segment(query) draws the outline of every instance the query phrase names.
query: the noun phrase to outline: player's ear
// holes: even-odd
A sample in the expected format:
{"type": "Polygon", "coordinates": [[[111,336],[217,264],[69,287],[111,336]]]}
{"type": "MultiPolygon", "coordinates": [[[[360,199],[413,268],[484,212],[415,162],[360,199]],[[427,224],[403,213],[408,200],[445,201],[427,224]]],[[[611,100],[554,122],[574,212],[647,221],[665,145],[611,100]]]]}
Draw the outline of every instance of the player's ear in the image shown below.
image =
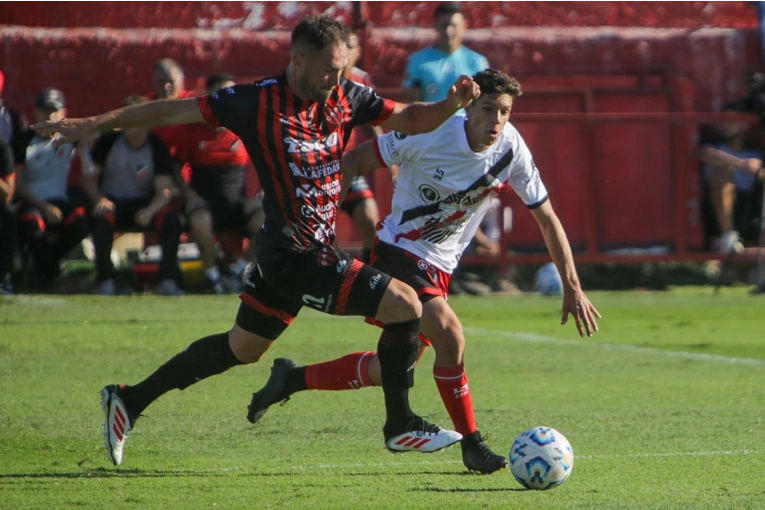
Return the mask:
{"type": "Polygon", "coordinates": [[[306,61],[306,57],[304,53],[301,51],[294,51],[292,54],[292,62],[295,67],[299,69],[303,67],[306,61]]]}

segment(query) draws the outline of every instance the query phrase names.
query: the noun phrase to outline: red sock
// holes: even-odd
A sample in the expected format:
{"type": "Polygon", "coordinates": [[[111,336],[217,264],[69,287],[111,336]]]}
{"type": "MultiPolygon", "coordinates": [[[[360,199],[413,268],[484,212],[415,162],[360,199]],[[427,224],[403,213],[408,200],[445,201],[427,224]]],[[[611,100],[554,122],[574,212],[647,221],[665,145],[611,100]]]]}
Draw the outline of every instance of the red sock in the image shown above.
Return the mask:
{"type": "Polygon", "coordinates": [[[463,364],[456,367],[433,367],[433,375],[439,392],[456,430],[464,436],[472,433],[477,430],[474,413],[472,399],[469,388],[467,375],[463,364]]]}
{"type": "Polygon", "coordinates": [[[359,389],[366,386],[374,386],[368,375],[368,365],[375,352],[359,352],[350,354],[334,360],[306,366],[305,381],[308,389],[337,391],[344,390],[359,389]]]}

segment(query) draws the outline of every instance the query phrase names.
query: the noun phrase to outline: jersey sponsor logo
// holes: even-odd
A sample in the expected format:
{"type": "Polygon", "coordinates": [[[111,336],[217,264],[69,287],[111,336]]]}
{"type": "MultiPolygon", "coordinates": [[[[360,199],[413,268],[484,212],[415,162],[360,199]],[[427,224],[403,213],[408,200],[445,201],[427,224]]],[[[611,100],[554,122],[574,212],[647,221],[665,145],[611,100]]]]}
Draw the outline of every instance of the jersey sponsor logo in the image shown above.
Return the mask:
{"type": "Polygon", "coordinates": [[[377,274],[369,279],[370,289],[374,290],[378,284],[382,277],[382,275],[381,274],[377,274]]]}
{"type": "Polygon", "coordinates": [[[287,153],[310,153],[329,149],[338,145],[339,139],[337,132],[333,132],[328,136],[321,139],[305,140],[301,140],[290,137],[286,137],[282,140],[288,145],[287,153]]]}
{"type": "Polygon", "coordinates": [[[394,137],[399,140],[401,140],[405,139],[408,135],[397,131],[394,131],[394,137]]]}
{"type": "Polygon", "coordinates": [[[293,175],[297,177],[302,177],[310,179],[317,179],[332,176],[340,172],[340,161],[334,159],[333,161],[327,162],[314,167],[305,169],[294,163],[290,162],[289,167],[293,175]]]}
{"type": "Polygon", "coordinates": [[[301,213],[305,218],[309,218],[318,217],[324,220],[334,217],[335,212],[337,207],[335,203],[330,203],[314,207],[304,203],[301,207],[301,213]]]}
{"type": "Polygon", "coordinates": [[[341,182],[337,180],[322,185],[321,188],[317,188],[310,184],[301,184],[296,189],[296,196],[300,198],[308,198],[330,195],[335,195],[339,193],[341,188],[341,182]]]}
{"type": "Polygon", "coordinates": [[[338,274],[342,274],[346,269],[348,264],[348,260],[340,260],[337,265],[337,272],[338,274]]]}
{"type": "Polygon", "coordinates": [[[422,184],[419,188],[421,198],[427,202],[438,202],[440,199],[440,193],[436,189],[431,186],[427,184],[422,184]]]}
{"type": "Polygon", "coordinates": [[[388,136],[387,139],[386,143],[386,147],[392,156],[396,157],[400,154],[396,148],[396,139],[397,138],[388,136]]]}
{"type": "Polygon", "coordinates": [[[262,87],[271,85],[276,84],[278,80],[275,78],[271,78],[255,83],[255,86],[262,87]]]}
{"type": "Polygon", "coordinates": [[[437,168],[433,176],[434,179],[440,181],[441,181],[444,176],[444,170],[441,169],[437,167],[437,168]]]}

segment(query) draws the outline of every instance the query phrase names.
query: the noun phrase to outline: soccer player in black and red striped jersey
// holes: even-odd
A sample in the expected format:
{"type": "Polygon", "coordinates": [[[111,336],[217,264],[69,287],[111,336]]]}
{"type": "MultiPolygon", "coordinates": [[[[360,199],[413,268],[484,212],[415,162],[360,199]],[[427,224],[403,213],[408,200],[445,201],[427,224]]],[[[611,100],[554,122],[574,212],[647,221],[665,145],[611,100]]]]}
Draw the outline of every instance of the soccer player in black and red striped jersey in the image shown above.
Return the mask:
{"type": "MultiPolygon", "coordinates": [[[[409,406],[408,391],[412,384],[422,307],[412,287],[364,264],[335,248],[335,227],[341,179],[340,161],[352,127],[372,122],[409,135],[433,130],[481,94],[471,77],[460,77],[443,102],[403,104],[379,97],[374,90],[341,78],[348,61],[347,37],[341,24],[325,16],[311,16],[300,22],[293,31],[291,62],[284,74],[248,85],[237,85],[197,99],[160,100],[87,118],[36,124],[38,132],[61,132],[64,141],[81,138],[93,131],[119,127],[150,127],[206,121],[212,126],[225,126],[241,138],[255,166],[264,192],[265,221],[258,238],[257,263],[248,276],[234,326],[229,331],[197,340],[138,384],[131,386],[108,385],[101,392],[105,414],[105,447],[114,465],[121,463],[125,439],[143,409],[169,390],[184,388],[234,366],[259,361],[304,305],[333,315],[360,315],[372,317],[385,324],[378,347],[387,417],[383,430],[386,447],[394,451],[434,451],[458,442],[462,435],[436,427],[416,415],[409,406]]],[[[255,420],[265,409],[250,409],[249,420],[255,420]]],[[[280,380],[280,374],[272,374],[271,380],[280,380]]]]}

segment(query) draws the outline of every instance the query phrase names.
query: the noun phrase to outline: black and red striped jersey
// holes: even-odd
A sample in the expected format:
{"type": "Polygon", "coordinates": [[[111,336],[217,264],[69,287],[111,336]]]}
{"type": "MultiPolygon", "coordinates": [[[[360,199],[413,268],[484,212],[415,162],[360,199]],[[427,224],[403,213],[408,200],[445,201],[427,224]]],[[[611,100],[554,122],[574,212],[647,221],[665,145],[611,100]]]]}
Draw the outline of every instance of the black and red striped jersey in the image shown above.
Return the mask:
{"type": "Polygon", "coordinates": [[[288,85],[286,73],[247,85],[239,85],[223,89],[197,100],[201,114],[212,127],[227,127],[242,140],[257,172],[264,194],[265,226],[278,228],[292,227],[294,242],[306,246],[313,240],[328,243],[334,243],[339,194],[341,187],[341,159],[352,130],[355,126],[368,123],[377,124],[389,118],[393,111],[395,103],[377,95],[373,89],[346,79],[334,88],[329,98],[323,103],[304,100],[297,96],[288,85]]]}

